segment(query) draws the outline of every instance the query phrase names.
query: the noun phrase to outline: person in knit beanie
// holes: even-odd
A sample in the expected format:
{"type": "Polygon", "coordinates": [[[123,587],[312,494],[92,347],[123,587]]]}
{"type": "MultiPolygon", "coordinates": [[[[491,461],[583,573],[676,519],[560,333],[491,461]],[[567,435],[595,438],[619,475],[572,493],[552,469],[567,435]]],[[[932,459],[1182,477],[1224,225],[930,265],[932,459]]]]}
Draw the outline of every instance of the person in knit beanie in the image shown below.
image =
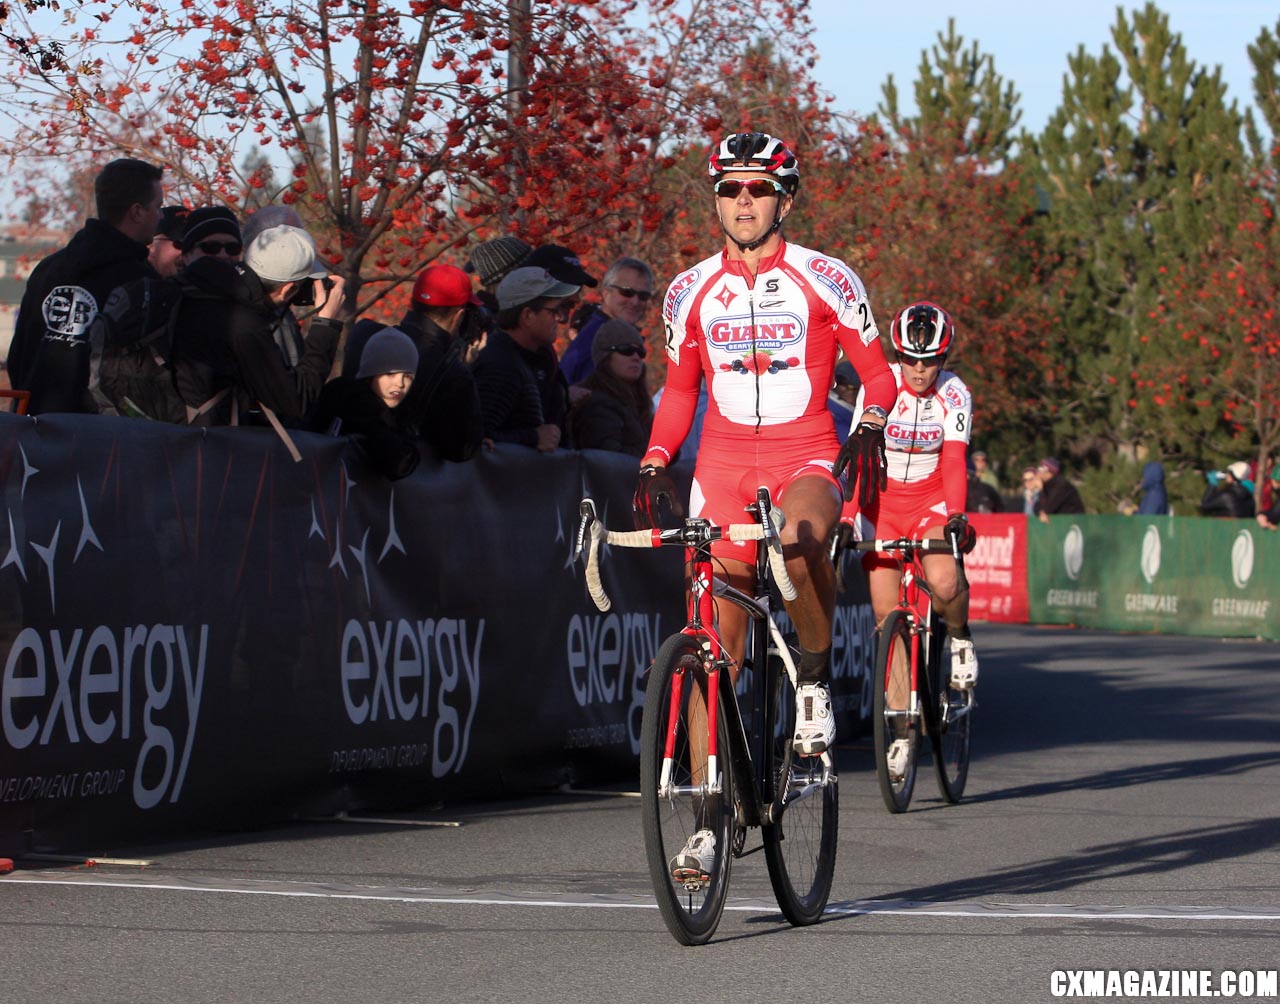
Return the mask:
{"type": "Polygon", "coordinates": [[[243,245],[239,223],[234,213],[225,207],[203,207],[192,211],[187,215],[185,228],[181,241],[184,268],[202,257],[221,257],[228,263],[240,262],[243,249],[243,245]]]}
{"type": "Polygon", "coordinates": [[[479,244],[472,253],[465,266],[466,271],[477,275],[482,286],[491,293],[506,275],[524,262],[531,255],[533,248],[524,241],[512,236],[505,236],[479,244]]]}
{"type": "Polygon", "coordinates": [[[371,336],[364,347],[355,376],[336,378],[325,384],[309,424],[311,430],[337,436],[351,436],[358,450],[375,470],[392,480],[405,477],[415,469],[419,461],[416,429],[400,406],[413,381],[418,365],[418,353],[414,340],[397,328],[388,326],[371,336]]]}

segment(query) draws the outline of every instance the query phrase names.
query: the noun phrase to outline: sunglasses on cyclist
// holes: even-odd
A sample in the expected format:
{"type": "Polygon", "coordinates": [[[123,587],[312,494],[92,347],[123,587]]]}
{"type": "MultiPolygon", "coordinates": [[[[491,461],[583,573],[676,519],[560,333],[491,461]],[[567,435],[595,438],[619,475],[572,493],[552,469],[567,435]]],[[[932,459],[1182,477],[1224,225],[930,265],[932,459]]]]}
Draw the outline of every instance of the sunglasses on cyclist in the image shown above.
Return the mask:
{"type": "Polygon", "coordinates": [[[945,354],[941,354],[922,357],[909,357],[898,353],[899,362],[906,368],[910,368],[918,363],[926,367],[933,366],[940,366],[944,363],[946,358],[945,354]]]}
{"type": "Polygon", "coordinates": [[[609,288],[613,289],[625,298],[629,299],[638,297],[642,303],[647,303],[652,297],[652,292],[647,290],[640,290],[629,287],[614,284],[610,284],[609,288]]]}
{"type": "Polygon", "coordinates": [[[774,196],[780,197],[786,193],[785,187],[778,182],[771,179],[758,179],[744,182],[730,179],[724,179],[717,182],[714,186],[716,197],[732,199],[737,198],[744,188],[753,199],[758,199],[774,196]]]}
{"type": "Polygon", "coordinates": [[[229,256],[241,255],[243,245],[239,242],[224,242],[209,240],[200,242],[195,245],[203,254],[213,256],[223,253],[229,256]]]}
{"type": "Polygon", "coordinates": [[[637,356],[643,359],[647,356],[647,349],[643,346],[631,344],[609,347],[608,352],[620,354],[626,356],[637,356]]]}

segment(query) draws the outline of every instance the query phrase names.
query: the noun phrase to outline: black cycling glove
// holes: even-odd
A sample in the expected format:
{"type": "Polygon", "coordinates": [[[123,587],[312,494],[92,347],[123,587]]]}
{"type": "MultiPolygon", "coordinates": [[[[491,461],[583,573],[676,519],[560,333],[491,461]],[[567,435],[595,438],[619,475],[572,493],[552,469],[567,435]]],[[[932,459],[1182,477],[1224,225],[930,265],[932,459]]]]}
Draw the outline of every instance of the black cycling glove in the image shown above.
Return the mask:
{"type": "Polygon", "coordinates": [[[679,498],[677,487],[665,467],[646,465],[640,468],[638,483],[632,500],[636,529],[662,529],[665,522],[683,519],[684,510],[679,498]]]}
{"type": "Polygon", "coordinates": [[[875,504],[881,491],[887,487],[887,474],[884,435],[883,427],[864,422],[858,425],[843,444],[836,459],[834,474],[838,478],[847,470],[848,474],[844,489],[844,498],[846,502],[853,500],[855,482],[858,487],[859,507],[865,511],[875,504]]]}
{"type": "Polygon", "coordinates": [[[954,513],[947,520],[945,531],[948,538],[955,537],[960,552],[964,554],[970,553],[976,545],[977,539],[976,531],[968,522],[964,513],[954,513]]]}

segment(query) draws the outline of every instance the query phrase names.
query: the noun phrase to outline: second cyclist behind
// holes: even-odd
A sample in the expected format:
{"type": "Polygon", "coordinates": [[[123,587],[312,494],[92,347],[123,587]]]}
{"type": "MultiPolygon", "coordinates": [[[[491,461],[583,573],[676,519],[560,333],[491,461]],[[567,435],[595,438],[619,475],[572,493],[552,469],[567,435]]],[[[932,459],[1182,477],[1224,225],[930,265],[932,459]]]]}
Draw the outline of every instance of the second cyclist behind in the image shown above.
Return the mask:
{"type": "MultiPolygon", "coordinates": [[[[675,277],[662,301],[668,362],[666,383],[642,465],[635,503],[639,525],[656,526],[663,503],[682,515],[671,477],[664,471],[687,435],[704,379],[710,396],[690,494],[690,513],[720,525],[741,522],[760,485],[767,485],[786,516],[782,539],[787,569],[799,595],[786,605],[800,644],[794,748],[803,755],[818,755],[833,745],[835,730],[829,688],[829,668],[836,586],[826,543],[841,514],[840,470],[849,467],[849,491],[857,484],[863,507],[873,505],[884,476],[884,424],[895,390],[862,280],[839,258],[786,242],[781,227],[793,208],[800,178],[795,156],[779,139],[763,133],[738,133],[723,139],[712,151],[708,171],[714,194],[714,209],[725,237],[723,250],[675,277]],[[852,362],[863,384],[863,398],[853,432],[842,447],[835,435],[826,400],[840,348],[852,362]]],[[[720,541],[711,548],[731,585],[748,592],[754,584],[755,544],[720,541]]],[[[719,605],[719,632],[735,662],[743,658],[747,615],[730,603],[719,605]]]]}
{"type": "MultiPolygon", "coordinates": [[[[861,515],[872,527],[862,526],[862,538],[942,538],[949,533],[959,534],[961,549],[970,551],[977,538],[964,513],[967,484],[966,454],[971,434],[972,401],[970,391],[958,375],[943,368],[955,338],[955,327],[949,313],[934,303],[918,302],[901,309],[892,322],[891,339],[898,360],[891,366],[898,390],[886,427],[888,485],[873,505],[861,507],[861,515]]],[[[945,623],[951,644],[950,686],[964,690],[977,683],[978,666],[968,624],[969,593],[960,591],[955,560],[949,554],[924,554],[922,563],[934,606],[945,623]]],[[[879,626],[898,602],[901,568],[895,556],[877,551],[864,557],[875,620],[879,626]]],[[[889,750],[889,771],[900,776],[907,751],[907,739],[899,738],[889,750]]],[[[900,693],[889,693],[891,707],[905,707],[906,683],[900,693]]]]}

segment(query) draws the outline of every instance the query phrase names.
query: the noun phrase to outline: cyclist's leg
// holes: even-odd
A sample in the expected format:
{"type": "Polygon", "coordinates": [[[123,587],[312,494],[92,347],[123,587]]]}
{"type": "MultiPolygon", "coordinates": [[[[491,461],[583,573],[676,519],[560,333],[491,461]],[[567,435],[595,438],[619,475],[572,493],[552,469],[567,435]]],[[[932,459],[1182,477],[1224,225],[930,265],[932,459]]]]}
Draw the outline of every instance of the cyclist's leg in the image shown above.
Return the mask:
{"type": "Polygon", "coordinates": [[[834,743],[834,719],[830,697],[830,653],[836,591],[834,567],[830,560],[827,543],[841,513],[841,498],[838,487],[828,471],[816,466],[807,466],[782,485],[778,503],[787,516],[781,535],[788,573],[796,590],[796,598],[786,604],[801,648],[798,669],[796,743],[799,753],[820,754],[834,743]]]}
{"type": "MultiPolygon", "coordinates": [[[[976,685],[978,675],[978,665],[969,627],[969,590],[960,591],[955,560],[948,554],[929,554],[923,558],[924,572],[932,593],[934,608],[946,625],[951,657],[950,675],[952,686],[964,690],[976,685]]],[[[943,523],[928,528],[925,537],[940,539],[944,536],[943,523]]]]}

